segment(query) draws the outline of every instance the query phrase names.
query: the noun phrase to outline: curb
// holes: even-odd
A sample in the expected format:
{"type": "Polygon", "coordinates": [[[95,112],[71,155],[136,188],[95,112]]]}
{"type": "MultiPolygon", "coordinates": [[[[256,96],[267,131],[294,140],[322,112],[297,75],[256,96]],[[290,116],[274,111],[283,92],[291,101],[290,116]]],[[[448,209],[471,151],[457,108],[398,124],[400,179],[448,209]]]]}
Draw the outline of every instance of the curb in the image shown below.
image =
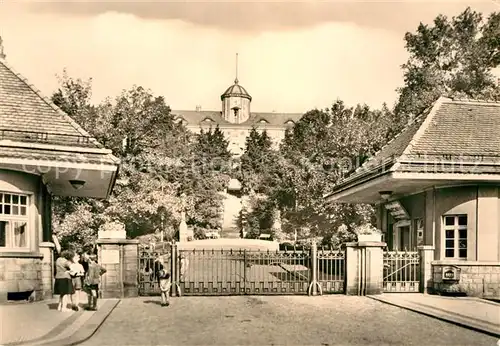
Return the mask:
{"type": "Polygon", "coordinates": [[[85,322],[83,326],[73,334],[71,336],[58,340],[50,341],[39,345],[48,346],[71,346],[79,344],[84,342],[91,338],[111,313],[122,300],[114,300],[112,301],[106,301],[98,310],[89,320],[85,322]]]}
{"type": "Polygon", "coordinates": [[[51,330],[45,334],[34,339],[23,341],[17,341],[4,344],[3,346],[17,346],[33,344],[56,338],[59,335],[64,332],[64,330],[74,323],[82,314],[84,312],[76,312],[65,319],[51,330]]]}
{"type": "MultiPolygon", "coordinates": [[[[371,299],[378,301],[382,303],[390,305],[404,309],[420,314],[443,321],[449,323],[465,328],[491,336],[495,337],[500,338],[500,332],[493,331],[487,328],[481,326],[473,325],[465,321],[460,321],[457,317],[439,316],[434,313],[426,311],[407,305],[400,304],[392,302],[373,296],[365,296],[371,299]]],[[[447,314],[452,314],[451,312],[447,312],[447,314]]],[[[418,305],[417,303],[412,305],[418,305]]],[[[426,308],[423,305],[422,308],[426,308]]]]}

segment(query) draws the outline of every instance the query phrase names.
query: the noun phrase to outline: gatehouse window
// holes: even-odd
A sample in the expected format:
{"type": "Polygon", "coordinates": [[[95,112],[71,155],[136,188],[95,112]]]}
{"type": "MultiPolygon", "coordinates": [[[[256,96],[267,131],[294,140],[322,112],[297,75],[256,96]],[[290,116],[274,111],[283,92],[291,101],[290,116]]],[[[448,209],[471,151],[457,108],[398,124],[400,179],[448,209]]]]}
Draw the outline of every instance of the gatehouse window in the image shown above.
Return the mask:
{"type": "Polygon", "coordinates": [[[29,235],[28,231],[29,217],[29,196],[21,194],[5,193],[0,193],[0,248],[16,248],[21,249],[29,247],[29,235]]]}
{"type": "Polygon", "coordinates": [[[444,218],[444,241],[445,239],[444,250],[445,258],[454,259],[467,259],[467,215],[445,215],[444,218]]]}

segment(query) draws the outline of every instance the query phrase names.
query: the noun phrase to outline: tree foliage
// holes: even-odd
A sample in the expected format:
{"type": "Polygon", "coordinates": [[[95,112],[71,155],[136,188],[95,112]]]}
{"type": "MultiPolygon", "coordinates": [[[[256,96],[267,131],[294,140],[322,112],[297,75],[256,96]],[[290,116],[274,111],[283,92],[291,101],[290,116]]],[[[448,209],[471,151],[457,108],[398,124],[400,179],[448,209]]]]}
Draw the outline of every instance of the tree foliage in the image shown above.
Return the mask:
{"type": "Polygon", "coordinates": [[[193,146],[194,164],[189,171],[190,176],[185,180],[184,187],[184,192],[192,196],[192,207],[189,214],[188,225],[192,225],[198,232],[202,233],[205,231],[221,228],[224,196],[223,198],[222,193],[230,180],[231,166],[231,154],[228,148],[229,143],[218,126],[214,129],[211,128],[207,131],[201,130],[197,136],[193,146]]]}
{"type": "Polygon", "coordinates": [[[90,199],[55,197],[53,210],[54,229],[66,245],[72,243],[82,247],[91,240],[95,241],[99,227],[106,223],[117,221],[125,223],[128,236],[133,237],[164,231],[167,240],[173,237],[180,220],[180,212],[185,209],[189,224],[197,227],[216,228],[219,224],[222,200],[220,194],[228,180],[227,170],[212,168],[218,158],[227,159],[230,155],[222,132],[218,128],[194,137],[184,126],[175,121],[163,97],[154,96],[150,91],[138,86],[125,90],[113,100],[108,99],[96,106],[91,104],[91,81],[70,78],[65,71],[60,81],[62,86],[52,97],[53,102],[77,120],[90,134],[107,147],[121,160],[120,173],[114,190],[107,202],[90,199]]]}
{"type": "Polygon", "coordinates": [[[395,109],[403,122],[405,117],[418,115],[440,96],[487,99],[500,99],[500,91],[491,70],[500,65],[500,13],[494,13],[485,19],[482,14],[468,8],[463,12],[450,19],[443,15],[436,16],[433,25],[420,24],[415,33],[408,32],[405,36],[406,48],[410,55],[408,60],[402,67],[404,75],[404,86],[398,90],[399,94],[399,99],[395,109]]]}

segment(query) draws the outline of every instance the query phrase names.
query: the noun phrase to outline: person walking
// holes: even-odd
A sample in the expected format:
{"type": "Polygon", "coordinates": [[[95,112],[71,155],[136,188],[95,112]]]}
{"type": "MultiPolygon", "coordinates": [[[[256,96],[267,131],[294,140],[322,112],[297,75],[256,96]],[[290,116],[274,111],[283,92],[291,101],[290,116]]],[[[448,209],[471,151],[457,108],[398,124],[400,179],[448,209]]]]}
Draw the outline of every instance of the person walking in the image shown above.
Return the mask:
{"type": "Polygon", "coordinates": [[[87,309],[92,311],[96,311],[97,309],[98,291],[101,277],[106,271],[106,269],[97,263],[97,255],[92,254],[88,256],[88,270],[85,275],[84,283],[87,294],[88,300],[88,305],[87,309]]]}
{"type": "Polygon", "coordinates": [[[74,256],[74,253],[68,250],[61,251],[61,253],[59,258],[55,261],[55,272],[54,294],[59,296],[58,311],[65,312],[72,311],[72,309],[68,309],[68,297],[73,293],[72,280],[70,273],[70,267],[72,263],[71,261],[74,256]]]}
{"type": "Polygon", "coordinates": [[[72,278],[73,293],[72,298],[72,305],[74,310],[79,311],[80,296],[82,291],[82,285],[83,287],[82,279],[85,275],[85,271],[83,266],[80,262],[80,255],[77,253],[75,253],[70,266],[70,274],[72,278]]]}

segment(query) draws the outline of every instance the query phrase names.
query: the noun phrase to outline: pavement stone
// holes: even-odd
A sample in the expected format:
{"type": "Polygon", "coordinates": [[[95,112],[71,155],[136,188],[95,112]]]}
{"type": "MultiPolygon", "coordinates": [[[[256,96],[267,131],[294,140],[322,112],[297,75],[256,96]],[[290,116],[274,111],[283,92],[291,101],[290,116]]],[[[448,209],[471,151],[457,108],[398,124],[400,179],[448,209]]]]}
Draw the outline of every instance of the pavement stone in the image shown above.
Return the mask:
{"type": "Polygon", "coordinates": [[[414,293],[392,293],[373,296],[369,297],[373,299],[417,312],[446,321],[484,332],[496,337],[500,338],[500,304],[473,297],[447,297],[443,296],[414,293]]]}
{"type": "Polygon", "coordinates": [[[113,309],[118,304],[119,300],[98,300],[98,312],[80,310],[79,312],[61,312],[57,311],[57,298],[43,301],[31,303],[26,302],[20,303],[9,303],[0,306],[0,313],[1,319],[0,328],[0,345],[4,346],[53,345],[67,345],[86,340],[91,336],[113,309]]]}
{"type": "Polygon", "coordinates": [[[475,345],[496,345],[497,338],[428,317],[365,297],[337,295],[311,297],[303,296],[241,296],[219,297],[190,297],[172,298],[170,307],[160,307],[158,297],[145,297],[122,300],[94,335],[82,345],[263,345],[475,345]]]}
{"type": "Polygon", "coordinates": [[[69,323],[75,318],[73,312],[64,313],[57,311],[57,299],[49,300],[31,303],[26,302],[20,303],[8,303],[0,306],[0,314],[1,318],[0,329],[0,344],[5,345],[15,343],[21,343],[41,337],[51,331],[55,329],[64,322],[69,323]]]}

